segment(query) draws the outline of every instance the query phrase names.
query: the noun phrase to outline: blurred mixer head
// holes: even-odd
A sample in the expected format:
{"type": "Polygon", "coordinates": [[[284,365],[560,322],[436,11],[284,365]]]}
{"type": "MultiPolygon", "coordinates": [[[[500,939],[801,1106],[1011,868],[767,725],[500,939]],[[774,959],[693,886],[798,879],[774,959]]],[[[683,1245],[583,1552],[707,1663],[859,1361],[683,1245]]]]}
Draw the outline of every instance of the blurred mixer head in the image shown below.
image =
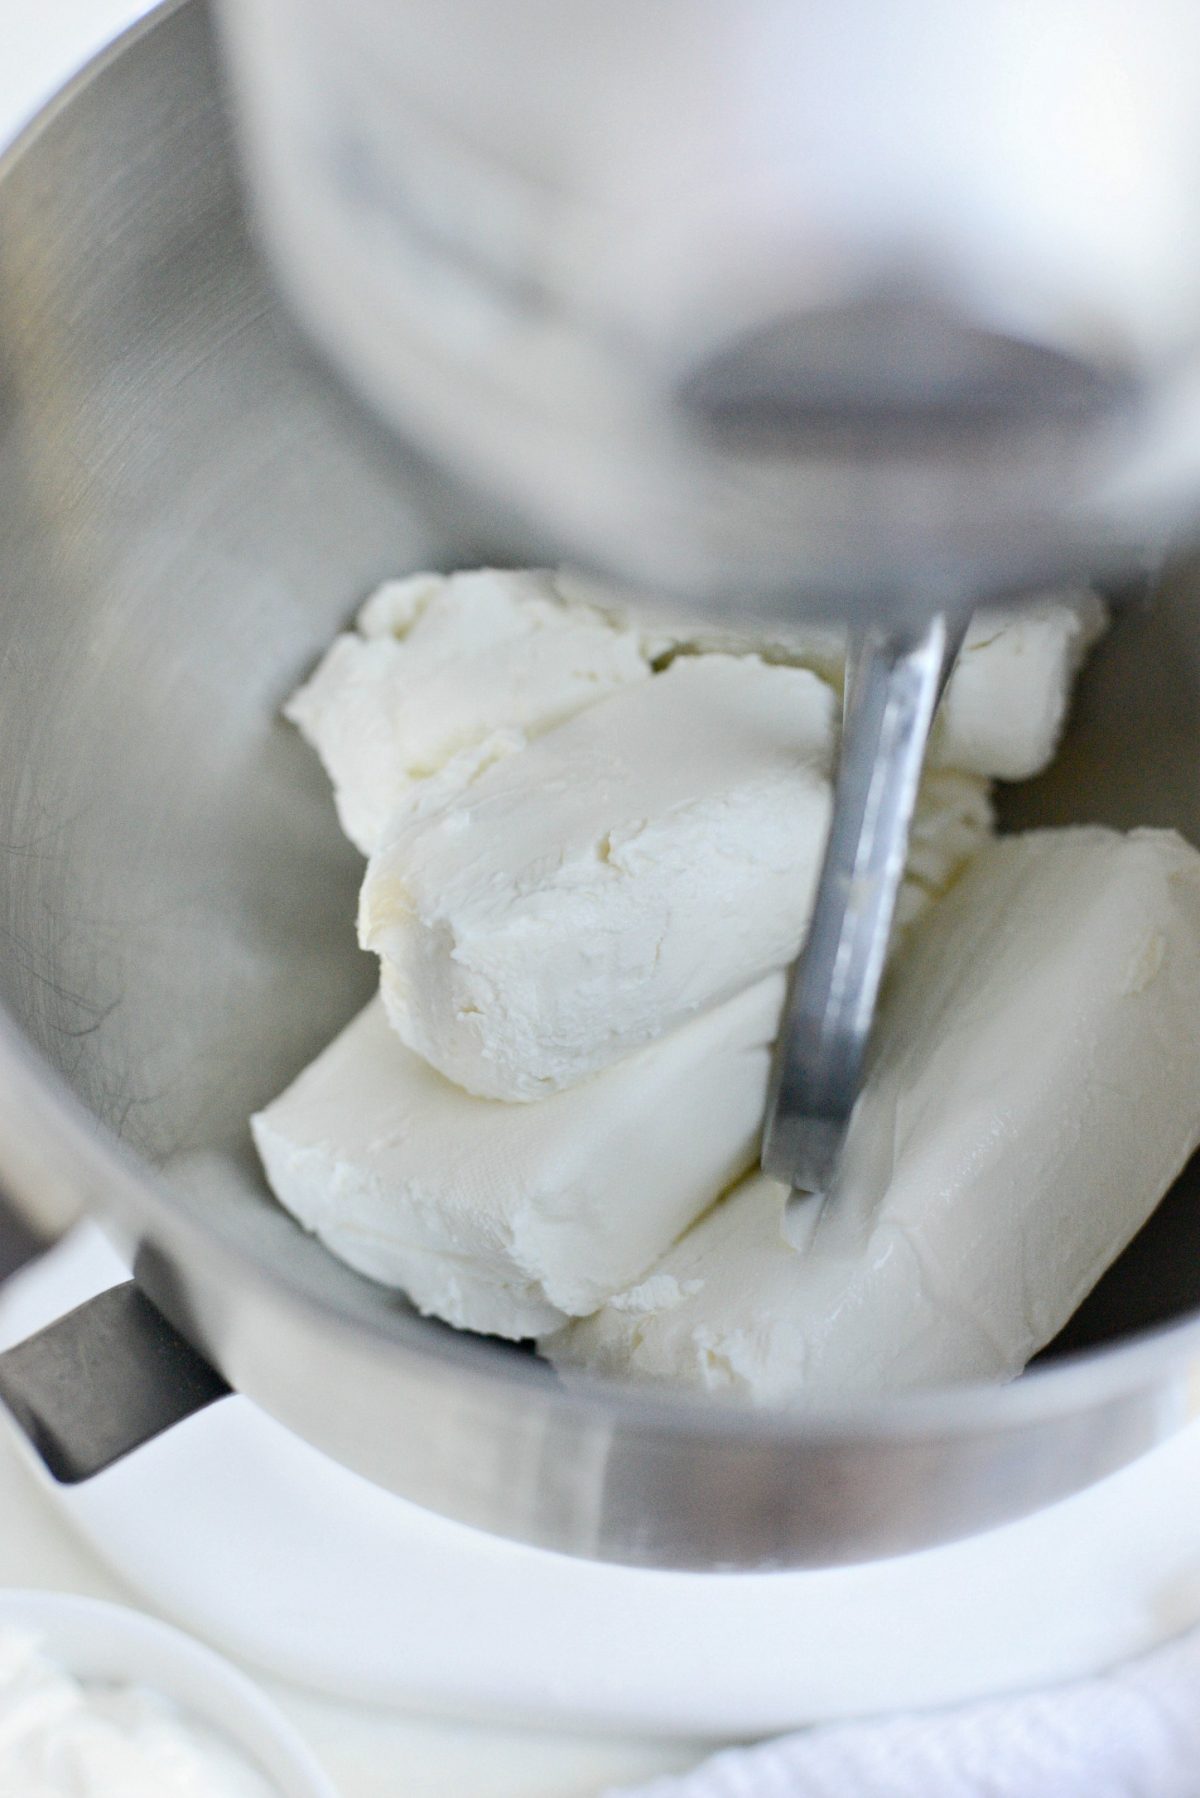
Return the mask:
{"type": "Polygon", "coordinates": [[[866,0],[506,0],[235,0],[225,11],[251,179],[269,247],[297,313],[348,381],[409,441],[521,524],[525,555],[572,557],[723,613],[897,615],[1132,562],[1155,531],[1184,521],[1200,487],[1200,108],[1200,12],[1184,0],[1049,0],[1044,7],[866,0]]]}

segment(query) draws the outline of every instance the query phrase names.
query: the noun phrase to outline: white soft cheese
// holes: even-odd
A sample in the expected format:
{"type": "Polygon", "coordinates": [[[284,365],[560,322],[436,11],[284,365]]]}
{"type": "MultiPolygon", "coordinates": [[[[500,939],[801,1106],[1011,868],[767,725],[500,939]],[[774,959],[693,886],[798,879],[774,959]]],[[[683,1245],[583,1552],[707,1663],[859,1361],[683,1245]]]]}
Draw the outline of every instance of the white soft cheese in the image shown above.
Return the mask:
{"type": "Polygon", "coordinates": [[[1046,769],[1056,752],[1067,714],[1073,682],[1088,652],[1106,627],[1107,612],[1097,596],[1085,588],[1067,595],[1045,595],[1025,602],[1015,611],[982,611],[973,618],[934,725],[930,746],[930,764],[1007,780],[1028,778],[1046,769]]]}
{"type": "MultiPolygon", "coordinates": [[[[564,574],[483,569],[444,576],[424,574],[386,583],[362,606],[355,630],[339,635],[313,674],[284,708],[319,754],[332,781],[341,825],[364,854],[374,849],[395,806],[411,786],[499,730],[536,735],[624,685],[648,678],[651,659],[689,647],[747,651],[743,634],[693,627],[649,600],[632,602],[601,585],[564,574]]],[[[1016,612],[981,612],[972,623],[959,667],[952,676],[931,747],[931,763],[988,776],[1020,778],[1046,767],[1057,745],[1075,672],[1106,621],[1104,607],[1093,593],[1084,591],[1035,597],[1016,612]]],[[[807,667],[840,688],[845,638],[839,630],[805,625],[771,647],[767,656],[807,667]]]]}
{"type": "Polygon", "coordinates": [[[594,1079],[531,1107],[471,1097],[445,1080],[399,1042],[377,999],[251,1125],[271,1186],[284,1205],[334,1253],[359,1271],[405,1291],[420,1309],[459,1326],[519,1339],[589,1312],[635,1279],[754,1159],[784,978],[777,974],[594,1079]]]}
{"type": "Polygon", "coordinates": [[[1058,1330],[1156,1205],[1200,1141],[1200,855],[1171,832],[1082,828],[999,840],[986,847],[913,933],[897,965],[880,1026],[877,1058],[852,1128],[839,1191],[784,1233],[784,1189],[758,1175],[748,1179],[664,1255],[644,1282],[544,1345],[557,1364],[738,1394],[760,1403],[800,1403],[928,1383],[1014,1376],[1058,1330]]]}
{"type": "Polygon", "coordinates": [[[396,814],[368,867],[360,903],[360,942],[381,956],[383,993],[390,1019],[403,1041],[468,1092],[511,1100],[537,1098],[592,1074],[793,959],[807,919],[827,828],[836,722],[831,688],[808,671],[764,664],[759,658],[710,655],[680,660],[648,682],[616,693],[519,751],[419,790],[396,814]]]}
{"type": "MultiPolygon", "coordinates": [[[[618,694],[521,751],[495,738],[448,765],[399,811],[367,871],[360,907],[360,941],[381,955],[384,1002],[400,1037],[454,1082],[479,1095],[522,1101],[562,1090],[794,958],[807,923],[827,829],[835,705],[830,689],[807,671],[715,654],[678,661],[647,685],[618,694]]],[[[934,770],[923,784],[899,920],[909,923],[992,829],[987,784],[975,777],[934,770]]]]}
{"type": "Polygon", "coordinates": [[[284,708],[319,754],[332,781],[341,827],[362,852],[370,854],[395,806],[415,781],[437,771],[454,755],[502,728],[519,728],[530,736],[547,729],[623,685],[647,679],[651,668],[638,633],[585,603],[564,601],[549,574],[482,570],[442,576],[424,574],[385,584],[362,606],[355,631],[339,635],[313,674],[284,708]]]}
{"type": "MultiPolygon", "coordinates": [[[[1007,781],[1030,777],[1046,768],[1054,756],[1066,717],[1073,681],[1087,653],[1106,627],[1107,611],[1099,597],[1087,588],[1031,595],[1014,608],[980,610],[971,621],[957,665],[950,678],[930,744],[929,764],[1007,781]]],[[[597,582],[574,575],[559,575],[559,589],[575,599],[625,610],[646,634],[647,647],[667,656],[682,645],[693,650],[737,652],[760,647],[768,659],[786,660],[809,668],[840,689],[844,677],[845,633],[840,627],[809,623],[764,632],[765,643],[748,644],[744,629],[721,629],[683,617],[677,606],[646,596],[618,599],[597,582]]]]}
{"type": "Polygon", "coordinates": [[[0,1798],[271,1798],[277,1791],[231,1745],[154,1693],[140,1687],[85,1685],[41,1652],[31,1637],[7,1630],[0,1635],[0,1798]]]}

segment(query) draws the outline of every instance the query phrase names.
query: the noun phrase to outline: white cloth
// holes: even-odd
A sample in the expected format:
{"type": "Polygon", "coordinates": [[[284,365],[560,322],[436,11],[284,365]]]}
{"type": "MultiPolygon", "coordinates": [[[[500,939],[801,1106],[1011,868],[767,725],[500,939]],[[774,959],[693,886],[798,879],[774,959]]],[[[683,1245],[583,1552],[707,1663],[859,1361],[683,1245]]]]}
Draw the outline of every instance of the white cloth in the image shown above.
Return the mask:
{"type": "Polygon", "coordinates": [[[757,1746],[723,1751],[691,1773],[622,1789],[619,1798],[1200,1798],[1200,1631],[1193,1632],[1100,1678],[1041,1692],[981,1702],[947,1711],[816,1727],[757,1746]]]}

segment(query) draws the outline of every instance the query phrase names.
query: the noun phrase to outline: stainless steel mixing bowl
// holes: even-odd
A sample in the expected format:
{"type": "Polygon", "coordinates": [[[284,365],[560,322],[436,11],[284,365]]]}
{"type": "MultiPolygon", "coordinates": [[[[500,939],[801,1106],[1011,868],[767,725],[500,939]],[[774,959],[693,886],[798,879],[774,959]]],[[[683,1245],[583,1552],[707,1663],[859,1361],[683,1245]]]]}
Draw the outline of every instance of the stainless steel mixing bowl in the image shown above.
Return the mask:
{"type": "MultiPolygon", "coordinates": [[[[270,1200],[256,1166],[245,1120],[298,1070],[368,996],[375,969],[352,945],[358,860],[341,838],[316,760],[278,716],[279,703],[373,582],[391,572],[521,554],[481,513],[373,433],[297,344],[265,285],[242,215],[207,12],[194,0],[155,15],[92,67],[4,160],[0,181],[0,1038],[0,1177],[28,1211],[90,1206],[116,1221],[154,1298],[235,1385],[297,1432],[379,1484],[472,1524],[561,1550],[649,1564],[719,1568],[813,1565],[893,1553],[969,1533],[1052,1501],[1117,1467],[1184,1423],[1200,1396],[1200,1248],[1195,1185],[1185,1181],[1074,1323],[1069,1353],[1005,1390],[963,1389],[805,1421],[607,1387],[567,1392],[533,1357],[445,1330],[335,1262],[270,1200]]],[[[1011,796],[1012,819],[1176,823],[1200,840],[1199,649],[1193,579],[1183,570],[1148,614],[1126,613],[1094,661],[1065,752],[1051,777],[1011,796]]]]}

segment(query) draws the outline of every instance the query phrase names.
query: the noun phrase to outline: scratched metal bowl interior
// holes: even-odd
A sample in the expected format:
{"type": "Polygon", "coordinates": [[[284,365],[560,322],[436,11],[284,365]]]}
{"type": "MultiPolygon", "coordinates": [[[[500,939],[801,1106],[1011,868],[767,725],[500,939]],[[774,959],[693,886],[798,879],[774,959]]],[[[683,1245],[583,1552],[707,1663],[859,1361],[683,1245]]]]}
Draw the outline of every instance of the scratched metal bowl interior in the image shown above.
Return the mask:
{"type": "MultiPolygon", "coordinates": [[[[373,583],[391,572],[519,557],[520,548],[370,429],[295,339],[250,248],[206,24],[194,5],[137,41],[54,114],[0,183],[0,905],[4,932],[0,1000],[89,1111],[156,1175],[166,1202],[193,1212],[331,1312],[395,1327],[406,1303],[339,1267],[272,1202],[257,1167],[246,1123],[369,997],[376,969],[352,941],[360,860],[337,831],[327,783],[312,754],[278,715],[281,702],[373,583]]],[[[1173,825],[1200,842],[1199,653],[1196,576],[1181,566],[1153,597],[1126,610],[1084,674],[1064,750],[1047,777],[1000,796],[1005,826],[1072,821],[1173,825]]],[[[1079,1350],[1183,1316],[1200,1301],[1200,1218],[1193,1167],[1048,1353],[1079,1350]]],[[[513,1351],[473,1342],[462,1353],[511,1365],[514,1380],[534,1373],[513,1351]]],[[[422,1338],[441,1327],[406,1318],[404,1329],[422,1338]]]]}

